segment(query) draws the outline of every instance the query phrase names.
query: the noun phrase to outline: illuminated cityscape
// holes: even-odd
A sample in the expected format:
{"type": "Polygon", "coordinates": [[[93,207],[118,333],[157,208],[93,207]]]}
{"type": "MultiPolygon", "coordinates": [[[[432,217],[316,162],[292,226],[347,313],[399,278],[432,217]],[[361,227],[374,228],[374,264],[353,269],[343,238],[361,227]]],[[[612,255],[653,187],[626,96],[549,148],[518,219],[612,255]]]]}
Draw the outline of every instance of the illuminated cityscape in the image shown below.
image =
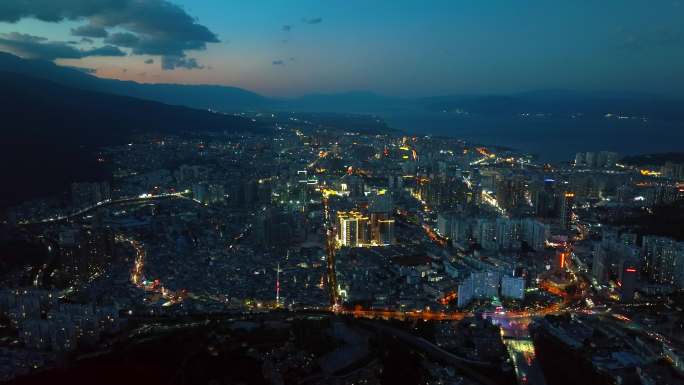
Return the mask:
{"type": "MultiPolygon", "coordinates": [[[[445,89],[461,90],[448,75],[425,98],[399,90],[416,85],[401,63],[378,72],[362,41],[352,59],[366,55],[369,87],[387,87],[389,97],[334,87],[312,66],[304,83],[291,83],[303,74],[275,81],[244,51],[241,56],[256,72],[248,73],[214,45],[227,44],[192,15],[190,4],[164,0],[123,1],[117,4],[56,1],[48,8],[11,0],[0,12],[0,103],[6,130],[0,162],[7,167],[0,197],[0,382],[11,384],[534,384],[684,384],[684,120],[677,95],[636,87],[644,93],[557,91],[493,92],[473,65],[473,74],[483,86],[478,92],[447,95],[445,89]],[[218,82],[221,66],[235,66],[243,82],[287,96],[267,97],[218,82]],[[49,27],[74,39],[64,42],[23,33],[27,28],[40,32],[49,27]],[[159,66],[161,73],[141,75],[142,55],[146,66],[159,66]],[[294,97],[288,94],[318,84],[310,94],[294,97]],[[385,85],[381,77],[406,80],[385,85]]],[[[348,20],[302,15],[277,27],[279,45],[302,56],[269,59],[269,70],[283,71],[312,59],[291,46],[313,44],[297,33],[348,20]]],[[[397,6],[429,23],[407,26],[409,31],[446,29],[441,14],[397,6]]],[[[321,63],[332,71],[327,77],[345,76],[355,85],[357,72],[334,72],[357,62],[321,63]]],[[[262,13],[277,18],[284,10],[260,6],[244,5],[246,19],[262,13]]],[[[387,28],[408,39],[385,9],[373,32],[387,28]]],[[[674,51],[680,36],[674,29],[660,48],[674,51]]],[[[631,47],[655,44],[654,37],[629,40],[631,47]]],[[[197,11],[213,20],[206,4],[198,1],[197,11]]],[[[434,59],[434,70],[453,62],[434,59]]],[[[423,41],[405,51],[429,49],[423,41]]],[[[242,52],[242,42],[236,37],[235,52],[242,52]]]]}

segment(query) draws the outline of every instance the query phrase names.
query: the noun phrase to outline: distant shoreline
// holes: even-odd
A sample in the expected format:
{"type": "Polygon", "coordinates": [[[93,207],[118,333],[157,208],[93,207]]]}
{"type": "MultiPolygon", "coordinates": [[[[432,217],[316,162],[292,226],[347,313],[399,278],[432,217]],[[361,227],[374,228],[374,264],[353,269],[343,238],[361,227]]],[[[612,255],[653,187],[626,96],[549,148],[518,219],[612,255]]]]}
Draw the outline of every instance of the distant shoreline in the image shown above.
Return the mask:
{"type": "Polygon", "coordinates": [[[617,152],[622,156],[628,156],[682,151],[681,143],[684,143],[684,123],[676,121],[641,120],[556,117],[522,117],[518,116],[508,117],[466,116],[449,113],[421,111],[410,111],[379,114],[390,127],[401,129],[411,134],[445,136],[457,138],[472,142],[506,147],[534,155],[541,160],[549,162],[561,162],[573,160],[576,152],[607,150],[617,152]]]}

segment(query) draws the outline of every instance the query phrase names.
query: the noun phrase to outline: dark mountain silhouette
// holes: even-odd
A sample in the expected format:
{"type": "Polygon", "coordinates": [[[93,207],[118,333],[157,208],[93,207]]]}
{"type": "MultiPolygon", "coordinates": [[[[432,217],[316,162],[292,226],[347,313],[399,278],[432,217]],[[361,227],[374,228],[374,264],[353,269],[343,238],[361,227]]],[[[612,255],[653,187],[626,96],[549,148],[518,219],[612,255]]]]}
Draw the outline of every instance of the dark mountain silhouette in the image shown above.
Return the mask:
{"type": "Polygon", "coordinates": [[[335,112],[342,113],[365,113],[372,114],[410,108],[416,105],[415,100],[389,97],[368,91],[353,91],[349,92],[326,94],[310,94],[294,99],[281,101],[279,107],[297,111],[335,112]]]}
{"type": "Polygon", "coordinates": [[[81,69],[56,65],[51,61],[24,59],[8,53],[0,52],[0,70],[48,80],[67,86],[87,90],[96,91],[151,100],[169,104],[186,106],[201,109],[210,109],[225,112],[252,110],[288,110],[314,112],[372,112],[405,105],[407,101],[387,97],[364,91],[330,94],[314,94],[292,99],[278,99],[265,97],[256,93],[235,87],[211,85],[150,84],[99,78],[81,69]]]}
{"type": "Polygon", "coordinates": [[[136,133],[156,132],[229,131],[258,131],[266,128],[248,119],[143,100],[66,87],[53,82],[8,72],[0,72],[0,113],[2,117],[2,141],[0,145],[0,162],[3,166],[3,182],[0,188],[0,206],[6,204],[63,191],[73,181],[102,178],[102,170],[95,166],[95,150],[101,146],[125,143],[136,133]]]}
{"type": "Polygon", "coordinates": [[[60,66],[48,61],[23,59],[7,53],[0,52],[0,70],[46,79],[71,87],[157,101],[162,103],[229,112],[252,110],[280,111],[363,113],[380,114],[403,110],[453,111],[460,110],[476,115],[495,116],[508,116],[526,113],[556,114],[561,115],[579,114],[599,116],[609,113],[663,119],[684,120],[684,102],[642,93],[618,92],[583,92],[568,90],[543,90],[501,95],[451,95],[420,98],[393,98],[366,91],[356,91],[328,94],[313,94],[291,99],[270,98],[236,87],[208,85],[150,84],[99,78],[81,69],[60,66]]]}
{"type": "Polygon", "coordinates": [[[219,110],[225,112],[273,106],[276,102],[255,93],[235,87],[208,85],[149,84],[100,78],[76,68],[60,66],[48,61],[23,59],[7,53],[0,52],[0,71],[6,71],[49,80],[67,86],[81,89],[151,100],[174,105],[181,105],[194,108],[219,110]]]}
{"type": "Polygon", "coordinates": [[[636,166],[661,166],[668,162],[675,163],[684,163],[684,152],[669,152],[667,153],[643,154],[640,155],[628,156],[622,159],[620,163],[636,166]]]}

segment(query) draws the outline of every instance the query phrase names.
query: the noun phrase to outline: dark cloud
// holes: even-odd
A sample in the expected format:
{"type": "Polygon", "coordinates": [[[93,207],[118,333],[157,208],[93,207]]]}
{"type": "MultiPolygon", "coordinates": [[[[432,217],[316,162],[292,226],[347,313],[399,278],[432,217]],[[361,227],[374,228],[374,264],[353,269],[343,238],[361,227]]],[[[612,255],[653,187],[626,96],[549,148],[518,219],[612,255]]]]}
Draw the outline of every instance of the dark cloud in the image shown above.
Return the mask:
{"type": "Polygon", "coordinates": [[[79,41],[82,43],[93,44],[94,42],[93,40],[89,38],[84,37],[79,41]]]}
{"type": "Polygon", "coordinates": [[[287,44],[288,42],[288,40],[286,39],[284,39],[282,40],[281,41],[282,44],[287,44]]]}
{"type": "Polygon", "coordinates": [[[83,56],[126,56],[127,54],[116,46],[108,45],[88,50],[82,51],[85,55],[83,56]]]}
{"type": "Polygon", "coordinates": [[[103,38],[108,36],[108,32],[103,27],[87,24],[71,29],[71,34],[75,36],[79,36],[93,38],[103,38]]]}
{"type": "Polygon", "coordinates": [[[297,60],[293,57],[290,57],[289,60],[290,62],[294,62],[297,60]]]}
{"type": "Polygon", "coordinates": [[[134,54],[143,55],[150,55],[183,56],[187,50],[201,50],[205,48],[204,43],[200,43],[196,41],[187,41],[163,38],[144,36],[139,35],[140,40],[132,48],[134,54]]]}
{"type": "Polygon", "coordinates": [[[141,40],[134,34],[126,32],[121,32],[119,33],[115,33],[110,36],[106,39],[105,38],[105,43],[111,44],[124,47],[135,47],[141,40]]]}
{"type": "Polygon", "coordinates": [[[192,69],[203,69],[204,67],[198,63],[195,58],[188,58],[180,56],[163,56],[161,64],[163,70],[172,70],[177,68],[192,69]]]}
{"type": "Polygon", "coordinates": [[[321,23],[323,19],[320,17],[316,17],[314,18],[303,18],[302,21],[303,22],[307,24],[317,24],[321,23]]]}
{"type": "Polygon", "coordinates": [[[286,63],[282,60],[278,59],[279,60],[274,60],[272,61],[272,65],[277,66],[284,66],[285,64],[286,63]]]}
{"type": "Polygon", "coordinates": [[[73,20],[91,17],[103,12],[104,10],[125,7],[131,0],[70,0],[66,1],[46,0],[3,0],[0,4],[0,21],[12,22],[16,22],[24,18],[32,17],[43,21],[54,22],[58,22],[66,19],[73,20]]]}
{"type": "Polygon", "coordinates": [[[282,28],[283,31],[287,32],[291,31],[293,27],[291,26],[293,25],[283,25],[282,28]]]}
{"type": "Polygon", "coordinates": [[[73,29],[77,32],[94,32],[97,27],[99,31],[114,28],[124,30],[135,35],[138,39],[136,43],[129,45],[134,54],[148,54],[181,57],[182,58],[187,50],[204,50],[207,43],[219,42],[218,37],[206,27],[200,24],[179,6],[166,0],[0,0],[0,22],[15,22],[24,18],[33,17],[43,21],[56,22],[67,20],[88,20],[88,25],[73,29]]]}
{"type": "Polygon", "coordinates": [[[152,64],[154,63],[154,59],[153,59],[149,58],[151,59],[147,59],[143,62],[146,64],[152,64]]]}
{"type": "Polygon", "coordinates": [[[78,49],[65,42],[59,42],[49,41],[45,38],[31,35],[12,32],[14,33],[0,34],[0,48],[23,57],[48,60],[54,60],[59,58],[68,59],[76,59],[91,56],[124,56],[127,54],[114,46],[109,45],[86,50],[78,49]]]}

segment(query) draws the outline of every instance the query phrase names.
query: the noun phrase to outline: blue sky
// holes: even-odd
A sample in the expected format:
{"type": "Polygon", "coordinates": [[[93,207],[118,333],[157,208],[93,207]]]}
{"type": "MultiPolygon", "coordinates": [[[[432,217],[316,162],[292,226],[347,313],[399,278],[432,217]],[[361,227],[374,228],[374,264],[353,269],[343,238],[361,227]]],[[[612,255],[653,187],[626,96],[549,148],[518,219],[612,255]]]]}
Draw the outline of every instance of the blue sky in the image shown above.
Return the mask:
{"type": "MultiPolygon", "coordinates": [[[[684,96],[684,5],[677,1],[602,0],[548,1],[362,1],[358,0],[288,1],[169,0],[218,37],[219,42],[202,41],[199,48],[172,54],[184,60],[173,69],[162,69],[163,54],[135,53],[128,47],[120,47],[124,56],[100,56],[85,53],[82,58],[55,58],[59,64],[96,68],[97,75],[148,82],[209,83],[238,86],[268,95],[293,96],[309,93],[366,90],[397,96],[421,96],[457,93],[515,92],[539,89],[562,88],[582,90],[625,90],[684,96]]],[[[97,13],[79,18],[62,9],[64,16],[59,22],[39,21],[27,10],[16,20],[0,22],[0,34],[18,32],[59,42],[75,41],[70,30],[100,17],[97,13]]],[[[109,35],[131,31],[130,24],[118,20],[107,25],[109,35]]],[[[93,43],[74,44],[80,51],[105,46],[105,39],[93,39],[93,43]]],[[[5,34],[5,45],[0,41],[0,50],[15,51],[17,46],[5,34]]],[[[132,31],[138,34],[148,31],[139,28],[132,31]]],[[[3,8],[0,4],[0,20],[3,20],[3,8]]],[[[166,4],[167,0],[149,0],[166,4]]]]}

